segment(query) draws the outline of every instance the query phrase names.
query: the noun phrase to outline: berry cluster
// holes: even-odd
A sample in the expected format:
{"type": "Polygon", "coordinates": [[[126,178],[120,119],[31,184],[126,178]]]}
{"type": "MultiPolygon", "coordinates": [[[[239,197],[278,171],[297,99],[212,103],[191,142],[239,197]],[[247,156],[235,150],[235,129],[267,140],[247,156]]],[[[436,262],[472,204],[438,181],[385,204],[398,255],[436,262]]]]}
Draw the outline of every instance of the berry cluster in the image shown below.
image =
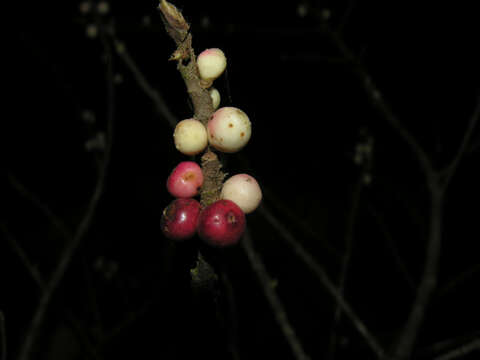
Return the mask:
{"type": "MultiPolygon", "coordinates": [[[[258,206],[262,198],[262,192],[257,182],[252,176],[245,174],[238,174],[231,177],[224,183],[221,192],[220,199],[203,208],[198,201],[193,198],[198,195],[204,181],[204,177],[201,167],[194,161],[182,161],[173,170],[167,180],[167,191],[176,198],[164,209],[161,220],[161,229],[166,237],[176,240],[184,240],[192,237],[196,234],[209,245],[223,247],[235,244],[239,241],[245,229],[246,222],[245,215],[255,210],[258,206]]],[[[251,124],[247,115],[240,109],[233,107],[224,107],[217,109],[220,103],[220,93],[211,86],[214,80],[222,74],[226,67],[226,59],[224,53],[219,49],[207,49],[198,56],[197,63],[202,86],[209,89],[212,102],[215,111],[209,120],[206,127],[198,120],[194,118],[186,119],[179,122],[174,131],[174,142],[177,150],[186,155],[192,156],[201,153],[209,145],[219,151],[226,153],[233,153],[242,149],[249,141],[251,134],[251,124]]]]}

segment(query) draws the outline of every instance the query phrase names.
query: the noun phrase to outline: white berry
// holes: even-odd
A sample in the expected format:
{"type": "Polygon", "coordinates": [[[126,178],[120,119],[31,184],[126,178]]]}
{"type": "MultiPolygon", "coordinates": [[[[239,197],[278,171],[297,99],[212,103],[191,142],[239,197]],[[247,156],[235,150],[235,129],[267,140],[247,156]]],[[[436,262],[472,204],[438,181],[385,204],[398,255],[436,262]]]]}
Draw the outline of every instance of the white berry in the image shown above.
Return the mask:
{"type": "Polygon", "coordinates": [[[207,125],[208,136],[208,140],[211,145],[218,150],[227,153],[233,153],[238,151],[244,147],[248,142],[251,136],[251,124],[247,115],[240,109],[233,107],[222,107],[213,114],[207,125]]]}
{"type": "Polygon", "coordinates": [[[235,203],[247,214],[253,212],[260,204],[262,197],[262,193],[258,182],[251,176],[247,174],[238,174],[229,178],[223,185],[221,193],[221,198],[233,201],[235,203]]]}
{"type": "Polygon", "coordinates": [[[204,150],[207,145],[208,141],[207,132],[204,125],[200,121],[193,119],[186,119],[179,122],[176,126],[174,133],[174,140],[176,148],[182,153],[186,155],[195,155],[199,153],[204,150]]]}
{"type": "Polygon", "coordinates": [[[227,63],[226,58],[222,50],[215,48],[210,48],[212,49],[207,49],[200,53],[197,58],[197,64],[200,76],[204,80],[208,81],[212,81],[219,77],[224,71],[227,63]]]}
{"type": "Polygon", "coordinates": [[[221,99],[219,91],[216,88],[212,87],[209,89],[209,93],[212,100],[213,108],[215,110],[217,109],[220,103],[221,99]]]}

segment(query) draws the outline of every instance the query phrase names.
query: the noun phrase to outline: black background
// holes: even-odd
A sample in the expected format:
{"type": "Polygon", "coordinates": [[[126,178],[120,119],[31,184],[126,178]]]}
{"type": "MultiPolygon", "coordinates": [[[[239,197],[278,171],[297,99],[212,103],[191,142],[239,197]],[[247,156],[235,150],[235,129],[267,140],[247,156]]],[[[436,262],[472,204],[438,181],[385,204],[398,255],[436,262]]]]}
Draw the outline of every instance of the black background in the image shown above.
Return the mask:
{"type": "MultiPolygon", "coordinates": [[[[354,189],[363,171],[353,162],[355,147],[365,133],[374,138],[372,181],[362,189],[354,230],[354,243],[345,297],[387,348],[406,319],[422,269],[428,221],[428,193],[415,155],[372,107],[360,83],[321,28],[319,17],[328,8],[332,27],[342,26],[346,43],[359,55],[393,111],[440,168],[452,160],[473,111],[479,88],[478,22],[472,5],[383,3],[320,1],[260,2],[180,1],[175,3],[190,23],[196,52],[211,47],[223,48],[228,60],[227,72],[214,83],[222,95],[222,106],[236,106],[248,113],[254,130],[249,145],[239,153],[222,157],[228,174],[246,172],[256,177],[264,192],[265,205],[327,271],[337,280],[354,189]],[[410,275],[409,284],[394,258],[396,252],[410,275]],[[381,218],[392,239],[388,242],[377,219],[381,218]]],[[[226,359],[228,330],[220,330],[211,308],[194,300],[189,287],[189,271],[198,243],[170,244],[158,229],[161,210],[171,201],[164,184],[174,164],[186,159],[173,148],[172,130],[138,86],[120,58],[113,57],[114,72],[123,80],[115,86],[115,121],[112,155],[105,190],[94,220],[50,306],[35,354],[40,359],[66,358],[65,347],[76,353],[67,358],[84,358],[84,346],[65,318],[65,308],[75,315],[93,343],[100,342],[104,359],[122,355],[173,359],[197,356],[226,359]],[[111,340],[105,336],[130,314],[134,320],[111,340]]],[[[102,152],[86,152],[84,143],[106,128],[105,56],[101,41],[86,36],[86,25],[95,21],[93,14],[81,15],[76,2],[49,3],[35,2],[10,12],[16,20],[7,33],[12,45],[4,52],[7,95],[2,122],[2,156],[6,171],[75,230],[96,181],[96,167],[102,152]],[[96,114],[94,124],[85,122],[85,112],[96,114]]],[[[445,210],[443,251],[437,292],[426,317],[417,348],[479,330],[478,290],[478,170],[479,147],[469,147],[449,188],[445,210]],[[447,283],[469,268],[475,270],[448,292],[447,283]]],[[[277,291],[307,352],[315,359],[326,357],[335,302],[258,211],[246,217],[254,243],[272,277],[278,281],[277,291]]],[[[153,87],[159,90],[177,119],[192,117],[186,89],[174,63],[166,61],[174,49],[174,42],[166,35],[154,1],[110,3],[110,12],[100,20],[114,23],[116,33],[153,87]]],[[[239,351],[242,359],[293,358],[240,246],[219,255],[225,257],[237,307],[239,351]]],[[[21,196],[6,175],[2,180],[2,224],[46,277],[54,268],[65,240],[28,198],[21,196]]],[[[40,294],[3,232],[0,244],[0,308],[5,314],[9,356],[13,357],[22,341],[40,294]]],[[[371,353],[346,318],[339,327],[339,358],[371,353]]],[[[478,128],[471,144],[480,142],[478,128]]]]}

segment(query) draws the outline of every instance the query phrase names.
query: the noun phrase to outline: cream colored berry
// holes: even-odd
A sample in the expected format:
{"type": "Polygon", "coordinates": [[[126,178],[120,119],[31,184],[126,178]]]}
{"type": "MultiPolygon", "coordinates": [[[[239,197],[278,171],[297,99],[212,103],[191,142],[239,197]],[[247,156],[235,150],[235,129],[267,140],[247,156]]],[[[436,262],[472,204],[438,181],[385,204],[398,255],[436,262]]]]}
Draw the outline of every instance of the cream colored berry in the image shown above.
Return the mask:
{"type": "Polygon", "coordinates": [[[213,108],[215,110],[218,108],[220,103],[221,99],[219,91],[215,88],[211,87],[209,90],[209,93],[212,100],[213,108]]]}
{"type": "Polygon", "coordinates": [[[215,48],[210,48],[212,49],[207,49],[200,53],[197,58],[197,64],[200,76],[204,80],[208,81],[212,81],[220,76],[224,71],[226,67],[227,63],[226,58],[222,50],[215,48]]]}
{"type": "Polygon", "coordinates": [[[207,145],[208,141],[207,132],[204,125],[200,121],[193,119],[186,119],[179,122],[176,127],[174,133],[174,140],[176,148],[181,152],[186,155],[195,155],[203,151],[207,145]]]}
{"type": "Polygon", "coordinates": [[[247,174],[238,174],[229,178],[223,185],[221,193],[221,198],[233,201],[235,203],[247,214],[253,212],[260,204],[262,197],[262,193],[258,182],[251,176],[247,174]]]}
{"type": "Polygon", "coordinates": [[[248,142],[251,136],[251,124],[247,115],[240,109],[233,107],[222,107],[213,114],[207,125],[208,137],[209,143],[215,148],[220,151],[228,153],[233,153],[238,151],[244,147],[248,142]]]}

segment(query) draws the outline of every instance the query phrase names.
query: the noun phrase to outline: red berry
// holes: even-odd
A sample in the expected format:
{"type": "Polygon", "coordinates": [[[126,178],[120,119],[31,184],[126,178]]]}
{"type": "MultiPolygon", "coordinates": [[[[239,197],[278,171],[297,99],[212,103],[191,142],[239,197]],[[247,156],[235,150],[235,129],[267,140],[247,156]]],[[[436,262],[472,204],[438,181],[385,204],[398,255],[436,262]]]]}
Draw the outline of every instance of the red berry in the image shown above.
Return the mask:
{"type": "Polygon", "coordinates": [[[173,170],[167,180],[167,189],[172,196],[179,198],[189,198],[198,194],[198,190],[203,184],[203,174],[201,168],[197,163],[190,161],[182,161],[173,170]]]}
{"type": "Polygon", "coordinates": [[[161,219],[161,229],[164,235],[168,238],[176,240],[184,240],[193,237],[196,231],[197,223],[200,211],[200,203],[194,199],[177,199],[171,202],[164,210],[161,219]]]}
{"type": "Polygon", "coordinates": [[[236,244],[240,239],[244,232],[246,224],[245,213],[233,201],[227,200],[219,200],[204,208],[201,212],[198,221],[198,226],[197,230],[200,238],[210,245],[218,247],[224,247],[236,244]]]}

